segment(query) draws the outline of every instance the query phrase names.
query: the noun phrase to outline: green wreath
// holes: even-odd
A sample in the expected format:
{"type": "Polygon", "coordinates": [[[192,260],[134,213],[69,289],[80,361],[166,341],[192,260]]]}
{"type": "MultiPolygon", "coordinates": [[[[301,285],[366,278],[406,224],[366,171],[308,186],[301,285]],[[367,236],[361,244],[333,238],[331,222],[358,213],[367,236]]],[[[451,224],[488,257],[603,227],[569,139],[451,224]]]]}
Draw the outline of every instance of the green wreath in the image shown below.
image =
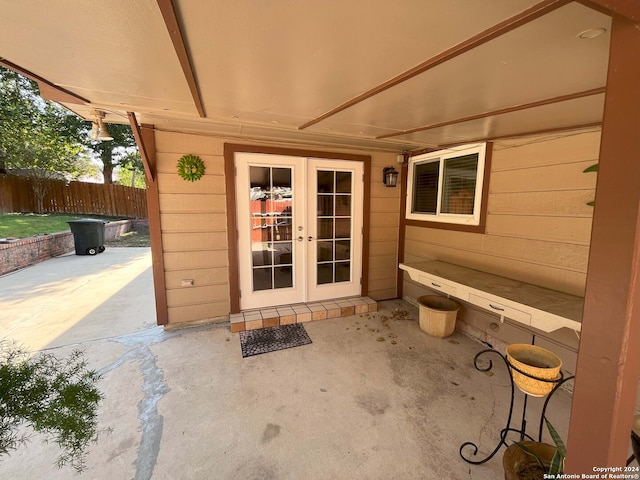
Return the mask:
{"type": "Polygon", "coordinates": [[[200,179],[204,175],[205,169],[204,163],[197,155],[188,154],[181,157],[177,165],[178,174],[185,180],[193,182],[200,179]]]}

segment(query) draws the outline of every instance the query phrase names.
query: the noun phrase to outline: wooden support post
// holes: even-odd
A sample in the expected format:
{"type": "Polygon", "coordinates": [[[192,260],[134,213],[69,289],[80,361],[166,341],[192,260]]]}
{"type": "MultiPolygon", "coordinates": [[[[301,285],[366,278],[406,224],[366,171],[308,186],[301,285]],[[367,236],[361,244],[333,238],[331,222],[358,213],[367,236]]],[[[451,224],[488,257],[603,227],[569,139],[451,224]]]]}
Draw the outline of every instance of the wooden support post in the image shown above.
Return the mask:
{"type": "Polygon", "coordinates": [[[134,112],[129,112],[128,116],[133,133],[144,164],[146,182],[147,186],[147,216],[149,224],[153,271],[157,325],[168,325],[168,310],[165,275],[159,199],[159,193],[155,153],[155,142],[154,129],[152,125],[138,125],[134,112]]]}
{"type": "Polygon", "coordinates": [[[568,452],[565,471],[569,474],[594,474],[594,467],[623,467],[626,462],[640,370],[640,88],[640,30],[639,25],[623,17],[613,16],[608,76],[589,262],[587,276],[585,303],[568,440],[568,452]]]}

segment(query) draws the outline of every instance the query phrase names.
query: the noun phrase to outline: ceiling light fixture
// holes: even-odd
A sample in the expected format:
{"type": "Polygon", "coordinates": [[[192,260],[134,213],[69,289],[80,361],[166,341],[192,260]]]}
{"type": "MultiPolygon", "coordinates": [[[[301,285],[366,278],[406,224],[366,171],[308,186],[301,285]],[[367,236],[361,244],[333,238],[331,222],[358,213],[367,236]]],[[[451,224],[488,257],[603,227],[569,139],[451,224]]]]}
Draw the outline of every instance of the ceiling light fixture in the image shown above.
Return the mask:
{"type": "Polygon", "coordinates": [[[91,112],[94,115],[95,119],[92,123],[92,129],[89,137],[94,140],[103,141],[110,141],[114,139],[110,134],[107,129],[105,125],[103,120],[105,117],[105,111],[95,110],[91,112]]]}
{"type": "Polygon", "coordinates": [[[605,28],[591,28],[593,29],[588,29],[581,32],[576,35],[577,38],[582,39],[592,39],[602,35],[602,34],[606,33],[607,29],[605,28]]]}

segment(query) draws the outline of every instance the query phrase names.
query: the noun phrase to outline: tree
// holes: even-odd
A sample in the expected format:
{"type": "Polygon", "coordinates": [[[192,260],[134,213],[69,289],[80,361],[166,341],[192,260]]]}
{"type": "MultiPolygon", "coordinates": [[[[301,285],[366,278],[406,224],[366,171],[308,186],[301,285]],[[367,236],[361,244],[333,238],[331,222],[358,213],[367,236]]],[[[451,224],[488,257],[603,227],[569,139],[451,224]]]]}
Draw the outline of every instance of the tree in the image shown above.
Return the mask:
{"type": "Polygon", "coordinates": [[[98,154],[103,164],[103,176],[105,185],[113,183],[113,176],[114,170],[136,145],[135,139],[129,125],[123,124],[108,124],[108,130],[113,139],[110,141],[92,142],[91,149],[98,154]]]}
{"type": "Polygon", "coordinates": [[[146,186],[145,175],[141,157],[139,151],[128,153],[119,160],[118,181],[121,185],[140,188],[145,188],[146,186]]]}
{"type": "Polygon", "coordinates": [[[31,178],[39,213],[43,211],[44,198],[49,188],[51,179],[60,179],[73,180],[93,173],[88,154],[82,139],[86,137],[90,124],[57,104],[45,100],[40,97],[35,83],[10,70],[0,67],[0,160],[4,166],[12,171],[31,178]]]}
{"type": "Polygon", "coordinates": [[[135,139],[128,124],[108,124],[108,130],[114,140],[102,141],[90,140],[91,122],[86,121],[57,104],[41,99],[36,83],[10,70],[0,67],[0,173],[5,168],[17,170],[22,174],[37,179],[38,186],[36,196],[43,200],[48,178],[62,178],[73,180],[86,176],[93,176],[97,174],[96,168],[91,162],[89,153],[93,152],[103,164],[103,173],[104,183],[112,184],[114,170],[123,160],[126,164],[128,154],[137,151],[135,139]]]}
{"type": "Polygon", "coordinates": [[[103,396],[95,386],[100,377],[95,371],[88,369],[82,352],[74,351],[67,359],[59,359],[51,354],[45,353],[32,357],[11,343],[7,341],[0,343],[0,455],[6,454],[27,442],[29,438],[23,433],[26,427],[52,441],[63,450],[55,463],[59,468],[67,464],[81,472],[84,467],[85,448],[98,440],[97,407],[103,396]]]}

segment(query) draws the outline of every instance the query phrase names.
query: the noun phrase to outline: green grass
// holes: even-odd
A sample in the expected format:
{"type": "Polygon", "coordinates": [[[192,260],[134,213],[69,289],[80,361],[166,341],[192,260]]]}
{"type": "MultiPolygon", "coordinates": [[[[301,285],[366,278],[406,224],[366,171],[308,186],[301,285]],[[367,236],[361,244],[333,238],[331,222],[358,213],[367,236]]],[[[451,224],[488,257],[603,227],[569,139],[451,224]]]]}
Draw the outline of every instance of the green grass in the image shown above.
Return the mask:
{"type": "Polygon", "coordinates": [[[66,221],[85,218],[97,218],[109,221],[120,220],[124,217],[109,217],[93,215],[57,214],[36,214],[0,213],[0,238],[18,238],[27,237],[40,234],[47,234],[71,230],[66,221]]]}

